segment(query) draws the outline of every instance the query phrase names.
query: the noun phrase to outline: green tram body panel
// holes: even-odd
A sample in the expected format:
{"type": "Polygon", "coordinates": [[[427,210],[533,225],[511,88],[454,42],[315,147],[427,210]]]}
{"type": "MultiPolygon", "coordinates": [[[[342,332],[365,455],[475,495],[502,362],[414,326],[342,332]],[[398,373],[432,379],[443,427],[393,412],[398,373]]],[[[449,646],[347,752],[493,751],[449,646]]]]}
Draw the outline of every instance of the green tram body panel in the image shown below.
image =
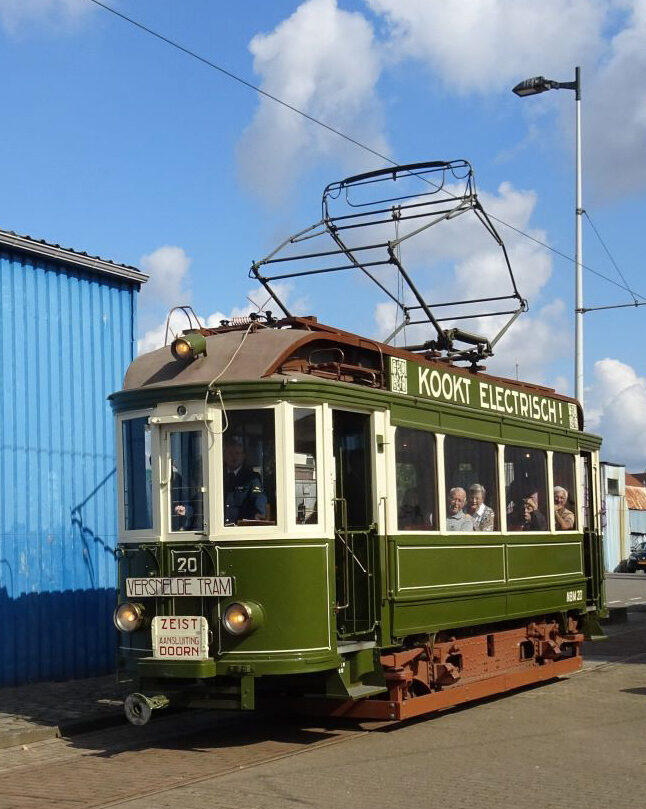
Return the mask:
{"type": "MultiPolygon", "coordinates": [[[[143,599],[144,606],[154,615],[204,615],[211,629],[209,661],[165,661],[152,658],[149,624],[128,636],[121,632],[120,665],[149,680],[243,676],[290,675],[337,670],[346,654],[337,636],[337,567],[334,539],[291,536],[255,541],[251,532],[248,539],[200,540],[201,575],[231,576],[234,583],[232,597],[143,599]],[[219,617],[230,602],[245,599],[262,604],[264,622],[254,633],[238,639],[224,632],[219,617]]],[[[597,591],[591,593],[591,577],[584,572],[586,552],[599,564],[598,534],[579,531],[560,536],[554,532],[536,533],[410,534],[370,535],[377,563],[371,582],[375,613],[371,632],[356,632],[358,641],[372,636],[378,650],[400,646],[408,636],[539,616],[604,610],[602,574],[595,574],[597,591]],[[596,547],[587,552],[586,541],[596,547]]],[[[371,389],[348,383],[311,378],[218,382],[223,402],[249,408],[284,401],[303,406],[324,403],[334,408],[389,412],[391,425],[547,450],[572,453],[597,450],[601,440],[566,424],[538,424],[513,415],[479,411],[456,402],[437,401],[421,395],[371,389]]],[[[190,551],[199,545],[168,541],[123,542],[120,564],[120,601],[125,599],[125,577],[170,575],[172,550],[190,551]]],[[[205,401],[206,385],[128,389],[111,397],[115,413],[127,414],[167,402],[205,401]]]]}

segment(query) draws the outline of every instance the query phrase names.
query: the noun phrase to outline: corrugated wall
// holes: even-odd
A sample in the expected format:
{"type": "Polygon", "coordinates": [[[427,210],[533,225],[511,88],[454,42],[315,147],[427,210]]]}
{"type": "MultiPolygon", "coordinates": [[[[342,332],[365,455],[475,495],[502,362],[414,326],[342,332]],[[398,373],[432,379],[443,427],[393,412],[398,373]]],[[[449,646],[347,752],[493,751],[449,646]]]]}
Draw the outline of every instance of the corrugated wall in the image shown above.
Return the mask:
{"type": "Polygon", "coordinates": [[[38,680],[80,677],[109,671],[113,667],[115,640],[110,616],[115,602],[115,572],[114,549],[116,541],[115,459],[113,419],[106,395],[119,388],[133,353],[136,286],[109,276],[92,275],[17,254],[0,254],[0,686],[38,680]]]}

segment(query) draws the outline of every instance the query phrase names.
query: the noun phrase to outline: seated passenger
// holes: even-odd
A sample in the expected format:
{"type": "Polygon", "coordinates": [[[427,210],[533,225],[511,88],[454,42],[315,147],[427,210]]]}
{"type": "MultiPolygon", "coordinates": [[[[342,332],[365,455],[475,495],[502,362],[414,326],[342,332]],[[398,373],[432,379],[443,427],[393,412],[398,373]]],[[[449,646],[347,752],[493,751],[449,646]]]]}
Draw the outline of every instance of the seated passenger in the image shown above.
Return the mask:
{"type": "Polygon", "coordinates": [[[566,508],[566,504],[568,500],[568,491],[564,488],[560,486],[554,486],[554,493],[555,514],[556,530],[573,530],[575,523],[575,518],[574,513],[566,508]]]}
{"type": "Polygon", "coordinates": [[[460,487],[455,487],[449,490],[447,501],[447,509],[446,530],[454,532],[457,531],[474,531],[474,523],[471,515],[464,512],[464,507],[466,503],[466,493],[464,489],[460,487]]]}
{"type": "Polygon", "coordinates": [[[243,439],[239,436],[229,435],[224,438],[223,456],[224,460],[223,478],[224,490],[224,519],[225,525],[233,525],[242,520],[265,520],[267,516],[268,499],[263,491],[260,475],[249,466],[245,464],[246,456],[243,439]]]}
{"type": "Polygon", "coordinates": [[[493,531],[494,527],[495,517],[494,510],[485,504],[486,490],[481,484],[475,483],[470,486],[468,490],[467,513],[473,518],[473,531],[493,531]]]}
{"type": "Polygon", "coordinates": [[[521,530],[526,531],[547,531],[547,522],[545,517],[538,509],[538,502],[535,494],[523,498],[522,502],[521,521],[521,530]]]}
{"type": "Polygon", "coordinates": [[[398,512],[398,525],[400,529],[412,528],[423,524],[423,519],[417,488],[413,487],[407,489],[404,493],[398,512]]]}

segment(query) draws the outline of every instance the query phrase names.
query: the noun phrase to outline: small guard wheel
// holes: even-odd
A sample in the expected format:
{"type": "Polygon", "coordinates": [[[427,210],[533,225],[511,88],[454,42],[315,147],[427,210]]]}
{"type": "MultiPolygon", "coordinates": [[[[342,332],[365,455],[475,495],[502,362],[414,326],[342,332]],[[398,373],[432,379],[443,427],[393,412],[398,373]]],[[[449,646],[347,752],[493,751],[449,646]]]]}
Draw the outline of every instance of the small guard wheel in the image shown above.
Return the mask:
{"type": "Polygon", "coordinates": [[[126,697],[124,704],[124,710],[126,717],[130,723],[136,726],[143,726],[150,720],[152,713],[152,707],[147,699],[142,694],[131,694],[126,697]]]}

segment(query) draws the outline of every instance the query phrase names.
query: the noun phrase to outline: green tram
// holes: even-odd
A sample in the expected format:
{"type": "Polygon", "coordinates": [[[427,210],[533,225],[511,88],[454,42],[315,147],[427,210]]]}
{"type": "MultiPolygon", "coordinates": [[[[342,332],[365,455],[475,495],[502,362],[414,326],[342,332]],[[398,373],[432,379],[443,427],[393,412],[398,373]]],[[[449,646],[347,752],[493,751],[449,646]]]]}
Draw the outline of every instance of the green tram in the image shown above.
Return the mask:
{"type": "Polygon", "coordinates": [[[111,396],[119,440],[119,602],[114,619],[119,630],[118,669],[138,682],[125,707],[129,720],[143,725],[153,709],[173,704],[250,710],[265,699],[283,698],[328,714],[397,720],[575,671],[581,667],[581,642],[600,633],[597,618],[605,611],[600,525],[599,438],[584,431],[580,404],[552,390],[505,379],[319,324],[314,318],[268,317],[186,331],[169,346],[136,358],[127,372],[123,390],[111,396]]]}

